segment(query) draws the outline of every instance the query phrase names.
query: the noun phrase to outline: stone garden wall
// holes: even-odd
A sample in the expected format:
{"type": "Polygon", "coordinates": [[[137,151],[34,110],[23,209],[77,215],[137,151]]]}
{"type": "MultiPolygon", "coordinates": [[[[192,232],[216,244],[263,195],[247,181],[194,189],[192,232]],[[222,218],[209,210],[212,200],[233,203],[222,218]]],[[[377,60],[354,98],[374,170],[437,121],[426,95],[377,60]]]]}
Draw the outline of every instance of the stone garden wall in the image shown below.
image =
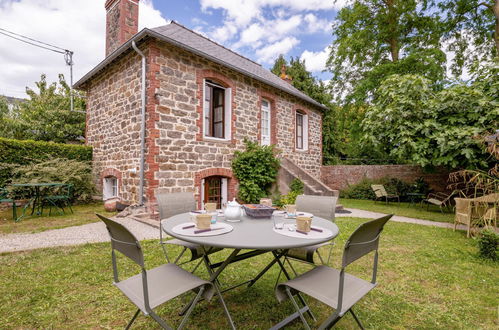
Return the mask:
{"type": "Polygon", "coordinates": [[[440,170],[434,173],[425,173],[420,166],[408,165],[335,165],[331,166],[322,166],[321,173],[322,182],[332,189],[340,190],[345,189],[348,185],[352,185],[360,182],[363,178],[374,179],[379,179],[384,177],[395,178],[412,183],[419,177],[423,177],[433,190],[438,191],[445,191],[448,184],[447,181],[449,173],[443,170],[440,170]]]}

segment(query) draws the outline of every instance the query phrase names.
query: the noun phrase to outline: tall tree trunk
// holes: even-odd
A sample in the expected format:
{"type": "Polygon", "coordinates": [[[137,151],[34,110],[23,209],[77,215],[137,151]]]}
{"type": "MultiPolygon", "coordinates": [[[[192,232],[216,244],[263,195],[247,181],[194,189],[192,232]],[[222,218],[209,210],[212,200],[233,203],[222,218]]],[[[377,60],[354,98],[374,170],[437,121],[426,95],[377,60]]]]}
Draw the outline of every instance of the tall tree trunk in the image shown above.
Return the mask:
{"type": "Polygon", "coordinates": [[[390,27],[390,37],[388,41],[390,48],[391,57],[393,62],[397,62],[399,58],[399,47],[397,38],[398,34],[398,29],[397,25],[398,23],[398,19],[395,6],[394,4],[395,0],[386,0],[386,4],[388,8],[388,23],[390,27]]]}

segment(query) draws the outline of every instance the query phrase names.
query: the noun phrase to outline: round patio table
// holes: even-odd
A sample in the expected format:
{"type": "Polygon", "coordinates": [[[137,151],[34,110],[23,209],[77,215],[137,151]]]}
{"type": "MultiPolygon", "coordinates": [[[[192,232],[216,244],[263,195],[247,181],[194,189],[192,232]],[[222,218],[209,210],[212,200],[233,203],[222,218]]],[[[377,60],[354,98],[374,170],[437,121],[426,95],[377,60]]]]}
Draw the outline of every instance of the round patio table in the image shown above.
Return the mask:
{"type": "MultiPolygon", "coordinates": [[[[187,236],[173,232],[174,227],[181,224],[191,222],[191,217],[189,213],[184,213],[162,220],[161,225],[162,230],[172,237],[203,246],[205,252],[212,247],[219,247],[234,250],[223,262],[212,263],[209,258],[208,253],[204,253],[203,258],[207,269],[210,275],[210,281],[214,286],[228,320],[232,329],[236,329],[221,293],[232,289],[247,283],[251,286],[277,262],[286,277],[291,279],[280,259],[286,255],[289,249],[304,247],[330,241],[338,235],[339,230],[335,223],[315,216],[312,221],[313,226],[331,230],[331,235],[320,239],[316,239],[292,237],[280,234],[274,231],[274,223],[273,219],[258,219],[242,216],[240,222],[228,222],[233,228],[232,232],[211,236],[187,236]],[[254,278],[221,291],[218,278],[221,273],[229,264],[257,256],[269,252],[273,253],[274,259],[254,278]],[[251,251],[238,254],[242,249],[251,251]]],[[[302,297],[298,296],[304,306],[300,312],[312,314],[302,297]]],[[[294,222],[294,219],[287,219],[276,215],[275,222],[294,222]]],[[[288,317],[288,322],[300,315],[296,313],[288,317]]],[[[224,217],[219,217],[218,222],[225,222],[224,217]]]]}
{"type": "MultiPolygon", "coordinates": [[[[272,219],[254,219],[243,215],[240,222],[228,222],[233,228],[232,232],[213,236],[186,236],[175,233],[172,229],[177,225],[184,223],[191,222],[191,218],[189,213],[183,213],[169,218],[162,221],[162,228],[164,232],[173,237],[189,242],[205,246],[210,246],[237,249],[247,249],[266,250],[268,251],[303,247],[317,244],[329,241],[338,235],[339,230],[335,223],[319,217],[314,216],[312,222],[313,226],[318,226],[332,231],[332,235],[328,237],[320,239],[314,239],[290,237],[276,233],[273,229],[274,223],[272,219]]],[[[294,219],[284,219],[284,217],[276,216],[276,222],[294,222],[294,219]]],[[[224,217],[219,217],[218,221],[225,222],[224,217]]]]}

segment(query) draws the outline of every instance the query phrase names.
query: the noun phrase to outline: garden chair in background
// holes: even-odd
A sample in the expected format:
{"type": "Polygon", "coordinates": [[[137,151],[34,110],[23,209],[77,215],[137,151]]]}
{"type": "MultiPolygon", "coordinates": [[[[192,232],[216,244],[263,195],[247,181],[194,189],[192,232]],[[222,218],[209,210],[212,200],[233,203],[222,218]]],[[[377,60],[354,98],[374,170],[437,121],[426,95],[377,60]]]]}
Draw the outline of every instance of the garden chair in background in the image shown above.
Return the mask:
{"type": "Polygon", "coordinates": [[[376,278],[377,271],[379,239],[385,224],[393,215],[388,215],[381,218],[363,223],[354,231],[345,244],[342,261],[342,268],[339,270],[325,266],[319,266],[297,277],[277,286],[275,290],[277,299],[281,302],[289,298],[297,311],[271,329],[280,329],[295,318],[299,316],[306,328],[310,329],[302,311],[294,298],[294,294],[301,292],[322,302],[335,309],[334,313],[322,323],[319,329],[329,328],[335,325],[346,313],[350,312],[359,326],[363,328],[361,323],[353,311],[353,306],[377,285],[376,278]],[[372,277],[370,282],[345,272],[345,268],[358,259],[366,255],[375,250],[374,257],[372,277]]]}
{"type": "Polygon", "coordinates": [[[175,259],[172,263],[177,264],[188,249],[191,253],[191,256],[189,260],[179,265],[199,259],[199,261],[191,272],[194,272],[203,261],[202,258],[206,250],[210,254],[222,250],[222,248],[209,247],[208,249],[200,245],[174,238],[166,240],[163,236],[164,234],[161,225],[161,221],[178,214],[184,213],[196,210],[196,201],[192,192],[183,192],[179,193],[161,193],[157,194],[157,198],[160,221],[160,242],[167,261],[170,262],[166,247],[167,244],[174,245],[182,247],[182,251],[175,259]]]}
{"type": "Polygon", "coordinates": [[[455,212],[454,231],[458,224],[464,224],[467,228],[467,237],[470,237],[471,232],[474,227],[479,225],[483,225],[487,227],[497,227],[497,223],[498,215],[497,208],[499,205],[499,193],[495,193],[475,198],[455,198],[456,205],[455,208],[455,212]]]}
{"type": "MultiPolygon", "coordinates": [[[[335,221],[335,211],[338,198],[337,196],[324,196],[300,195],[296,199],[296,206],[297,212],[308,212],[314,215],[333,222],[335,221]]],[[[322,264],[327,265],[329,264],[333,246],[334,246],[334,241],[330,241],[301,248],[290,249],[285,258],[296,276],[297,274],[290,262],[289,259],[300,261],[312,264],[314,264],[314,254],[317,254],[322,264]],[[327,263],[319,252],[319,248],[329,246],[327,261],[327,263]]]]}
{"type": "Polygon", "coordinates": [[[10,194],[7,188],[0,188],[0,203],[11,203],[12,205],[13,215],[13,219],[16,223],[17,221],[17,207],[15,199],[11,198],[9,198],[9,194],[10,194]]]}
{"type": "Polygon", "coordinates": [[[125,328],[128,329],[141,311],[146,315],[150,315],[163,329],[171,329],[171,327],[153,311],[154,308],[180,295],[192,290],[197,293],[192,303],[188,309],[178,328],[181,329],[185,324],[198,301],[202,296],[209,301],[214,293],[213,285],[209,282],[201,279],[174,264],[168,263],[149,270],[145,269],[143,253],[140,243],[132,233],[122,225],[112,220],[97,214],[97,215],[105,224],[111,239],[114,284],[132,303],[136,305],[138,309],[125,328]],[[120,282],[117,265],[115,250],[120,252],[141,267],[141,273],[120,282]]]}
{"type": "Polygon", "coordinates": [[[398,195],[394,194],[390,194],[388,193],[383,185],[371,185],[371,187],[373,190],[375,194],[375,202],[379,200],[384,198],[387,204],[388,204],[389,199],[397,199],[400,204],[400,198],[398,195]]]}
{"type": "Polygon", "coordinates": [[[72,206],[73,192],[74,188],[73,184],[64,184],[59,187],[57,187],[54,194],[43,197],[44,204],[49,204],[49,216],[51,215],[52,207],[58,208],[62,210],[62,214],[64,214],[64,208],[68,206],[72,214],[73,213],[72,206]]]}
{"type": "Polygon", "coordinates": [[[452,206],[451,203],[452,197],[456,195],[456,191],[454,191],[449,194],[448,194],[441,192],[432,193],[428,194],[427,198],[422,200],[422,202],[427,203],[427,211],[429,208],[430,204],[434,205],[439,206],[440,211],[443,213],[443,209],[446,208],[450,211],[452,206]]]}

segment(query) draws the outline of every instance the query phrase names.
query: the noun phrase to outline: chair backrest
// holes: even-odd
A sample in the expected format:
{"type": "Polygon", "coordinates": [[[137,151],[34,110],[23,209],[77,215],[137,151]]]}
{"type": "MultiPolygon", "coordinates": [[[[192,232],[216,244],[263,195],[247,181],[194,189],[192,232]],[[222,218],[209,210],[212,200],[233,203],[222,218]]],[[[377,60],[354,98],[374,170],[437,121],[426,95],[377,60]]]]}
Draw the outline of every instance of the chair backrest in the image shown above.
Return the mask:
{"type": "Polygon", "coordinates": [[[342,267],[346,267],[351,263],[369,253],[378,249],[379,239],[381,233],[386,223],[393,215],[388,215],[362,224],[351,234],[344,247],[342,267]]]}
{"type": "MultiPolygon", "coordinates": [[[[139,242],[137,238],[126,228],[121,224],[117,222],[98,214],[96,214],[105,224],[111,239],[111,245],[113,250],[117,250],[126,256],[139,265],[144,269],[144,260],[142,250],[139,242]]],[[[113,268],[115,268],[115,263],[114,252],[113,255],[113,268]]]]}
{"type": "Polygon", "coordinates": [[[338,198],[337,196],[326,196],[304,195],[297,196],[295,204],[298,211],[311,213],[317,216],[328,220],[335,221],[335,211],[338,198]]]}
{"type": "Polygon", "coordinates": [[[377,198],[382,197],[383,197],[387,196],[387,193],[383,185],[371,185],[371,187],[373,190],[377,198]]]}
{"type": "Polygon", "coordinates": [[[159,193],[156,195],[157,199],[159,212],[160,220],[179,214],[195,210],[196,208],[196,203],[193,192],[182,192],[180,193],[159,193]]]}

